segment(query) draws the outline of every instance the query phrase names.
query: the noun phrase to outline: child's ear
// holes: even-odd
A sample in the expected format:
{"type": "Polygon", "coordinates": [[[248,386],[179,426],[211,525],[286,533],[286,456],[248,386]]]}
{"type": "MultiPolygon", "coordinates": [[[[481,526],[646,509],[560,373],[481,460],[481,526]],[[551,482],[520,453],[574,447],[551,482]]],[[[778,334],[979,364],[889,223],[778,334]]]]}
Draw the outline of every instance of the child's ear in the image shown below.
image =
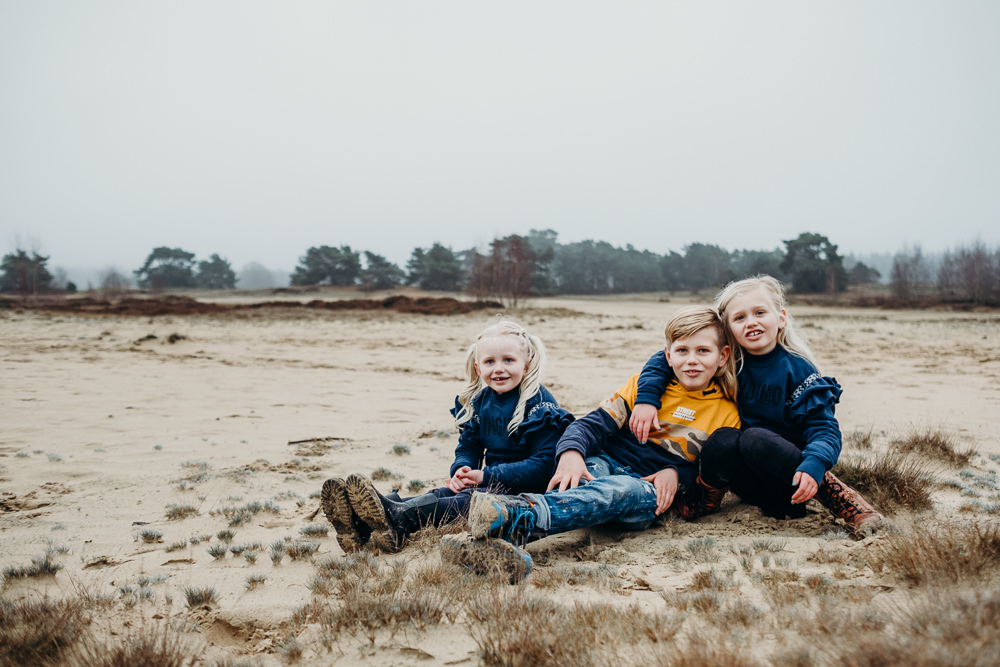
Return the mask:
{"type": "Polygon", "coordinates": [[[781,309],[779,314],[778,321],[778,326],[779,330],[783,329],[787,324],[787,312],[785,309],[781,309]]]}
{"type": "Polygon", "coordinates": [[[729,345],[724,345],[720,351],[720,360],[719,365],[720,369],[724,367],[728,361],[731,353],[731,349],[729,345]]]}
{"type": "Polygon", "coordinates": [[[667,362],[670,363],[670,347],[671,346],[667,345],[664,347],[664,351],[667,362]]]}

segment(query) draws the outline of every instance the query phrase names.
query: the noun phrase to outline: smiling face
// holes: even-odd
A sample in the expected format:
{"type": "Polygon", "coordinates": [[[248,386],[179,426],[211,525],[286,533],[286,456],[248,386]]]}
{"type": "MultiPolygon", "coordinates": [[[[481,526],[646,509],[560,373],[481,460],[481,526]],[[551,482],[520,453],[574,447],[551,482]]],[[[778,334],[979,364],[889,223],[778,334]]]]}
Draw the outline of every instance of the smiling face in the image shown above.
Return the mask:
{"type": "Polygon", "coordinates": [[[525,374],[527,365],[527,352],[520,347],[518,338],[514,336],[503,335],[494,337],[482,338],[477,345],[477,355],[475,366],[477,372],[484,383],[499,394],[503,394],[519,386],[525,374]]]}
{"type": "Polygon", "coordinates": [[[768,353],[775,348],[779,331],[787,325],[787,315],[785,309],[776,309],[775,305],[763,288],[758,288],[732,299],[726,310],[726,322],[735,341],[750,354],[759,355],[768,353]]]}
{"type": "Polygon", "coordinates": [[[688,391],[698,391],[707,388],[716,374],[727,363],[731,349],[726,345],[719,346],[719,333],[715,326],[704,328],[687,337],[677,339],[665,348],[666,356],[680,384],[688,391]]]}

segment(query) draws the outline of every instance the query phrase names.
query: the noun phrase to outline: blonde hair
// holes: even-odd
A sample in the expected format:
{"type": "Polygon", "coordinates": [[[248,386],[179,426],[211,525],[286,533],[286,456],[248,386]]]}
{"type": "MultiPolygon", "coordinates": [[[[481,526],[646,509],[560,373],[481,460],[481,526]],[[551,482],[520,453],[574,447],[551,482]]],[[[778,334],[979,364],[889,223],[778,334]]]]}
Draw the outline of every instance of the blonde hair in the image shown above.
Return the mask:
{"type": "Polygon", "coordinates": [[[530,335],[524,328],[509,318],[498,316],[497,321],[479,333],[475,342],[468,349],[465,365],[465,370],[468,383],[458,397],[462,409],[456,417],[456,424],[461,425],[471,420],[474,415],[472,407],[473,401],[486,386],[476,369],[479,342],[483,340],[503,336],[512,336],[527,357],[525,373],[519,386],[520,392],[519,399],[511,420],[508,425],[508,434],[512,434],[524,420],[527,402],[540,392],[542,374],[546,360],[546,353],[544,345],[538,337],[530,335]]]}
{"type": "MultiPolygon", "coordinates": [[[[665,328],[665,336],[668,347],[678,340],[690,337],[707,328],[715,329],[716,340],[720,350],[727,345],[731,348],[725,327],[718,314],[714,309],[706,306],[689,306],[678,309],[668,322],[665,328]]],[[[736,395],[737,388],[736,367],[732,350],[725,364],[718,369],[714,376],[717,382],[726,398],[733,399],[736,395]]]]}
{"type": "MultiPolygon", "coordinates": [[[[761,289],[771,303],[776,312],[785,311],[786,317],[786,325],[778,330],[777,343],[791,353],[806,360],[818,370],[818,366],[811,350],[799,333],[796,322],[787,311],[787,301],[784,288],[780,281],[768,275],[762,274],[727,284],[715,297],[714,304],[721,318],[726,324],[726,333],[731,341],[732,335],[728,325],[726,311],[733,299],[744,295],[756,289],[761,289]]],[[[735,355],[739,356],[739,363],[743,358],[743,349],[733,341],[732,347],[735,355]]]]}

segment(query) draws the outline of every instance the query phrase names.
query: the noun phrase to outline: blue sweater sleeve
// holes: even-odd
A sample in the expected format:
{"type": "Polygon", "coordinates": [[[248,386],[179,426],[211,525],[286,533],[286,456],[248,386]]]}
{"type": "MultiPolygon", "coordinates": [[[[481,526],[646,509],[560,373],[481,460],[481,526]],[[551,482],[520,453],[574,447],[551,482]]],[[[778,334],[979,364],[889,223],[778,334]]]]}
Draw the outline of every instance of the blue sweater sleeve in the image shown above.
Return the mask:
{"type": "Polygon", "coordinates": [[[842,444],[841,432],[835,414],[835,407],[843,391],[835,379],[814,374],[809,377],[794,391],[789,410],[790,420],[802,428],[806,443],[803,452],[803,460],[797,469],[808,474],[820,484],[826,471],[833,467],[840,455],[842,444]]]}
{"type": "MultiPolygon", "coordinates": [[[[450,469],[449,477],[453,477],[458,469],[464,466],[468,466],[473,469],[479,469],[482,465],[485,452],[484,447],[480,439],[478,419],[474,418],[459,426],[459,439],[455,454],[455,459],[450,469]]],[[[455,406],[450,412],[454,418],[461,412],[462,407],[456,396],[455,406]]],[[[475,402],[475,398],[473,398],[473,407],[475,402]]]]}
{"type": "Polygon", "coordinates": [[[658,409],[662,408],[661,397],[669,384],[676,377],[666,358],[665,351],[661,350],[651,356],[643,368],[639,377],[636,404],[650,404],[658,409]]]}
{"type": "Polygon", "coordinates": [[[557,443],[555,452],[556,460],[564,452],[571,449],[578,451],[582,456],[586,457],[600,452],[605,439],[619,428],[612,416],[605,410],[599,408],[571,423],[557,443]]]}
{"type": "Polygon", "coordinates": [[[525,459],[486,466],[483,470],[484,475],[483,486],[488,487],[501,487],[511,493],[543,493],[554,472],[556,445],[564,431],[574,420],[574,415],[552,403],[543,402],[533,408],[518,429],[511,437],[519,440],[521,447],[530,452],[525,459]]]}

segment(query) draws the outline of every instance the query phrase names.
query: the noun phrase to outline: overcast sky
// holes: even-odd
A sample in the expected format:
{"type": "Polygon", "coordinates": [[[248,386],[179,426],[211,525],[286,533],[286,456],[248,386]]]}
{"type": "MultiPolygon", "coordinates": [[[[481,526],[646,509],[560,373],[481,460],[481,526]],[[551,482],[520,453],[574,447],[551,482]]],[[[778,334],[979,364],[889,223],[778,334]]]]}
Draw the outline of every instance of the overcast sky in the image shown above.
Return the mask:
{"type": "Polygon", "coordinates": [[[182,247],[202,259],[219,252],[237,269],[251,261],[290,270],[309,246],[348,244],[404,264],[414,247],[440,242],[459,250],[533,228],[553,228],[562,242],[592,239],[664,252],[698,241],[736,248],[771,249],[807,230],[825,234],[846,253],[891,252],[916,242],[932,252],[976,240],[1000,245],[1000,1],[776,2],[257,2],[47,2],[0,0],[0,245],[37,245],[53,266],[138,268],[154,246],[182,247]]]}

